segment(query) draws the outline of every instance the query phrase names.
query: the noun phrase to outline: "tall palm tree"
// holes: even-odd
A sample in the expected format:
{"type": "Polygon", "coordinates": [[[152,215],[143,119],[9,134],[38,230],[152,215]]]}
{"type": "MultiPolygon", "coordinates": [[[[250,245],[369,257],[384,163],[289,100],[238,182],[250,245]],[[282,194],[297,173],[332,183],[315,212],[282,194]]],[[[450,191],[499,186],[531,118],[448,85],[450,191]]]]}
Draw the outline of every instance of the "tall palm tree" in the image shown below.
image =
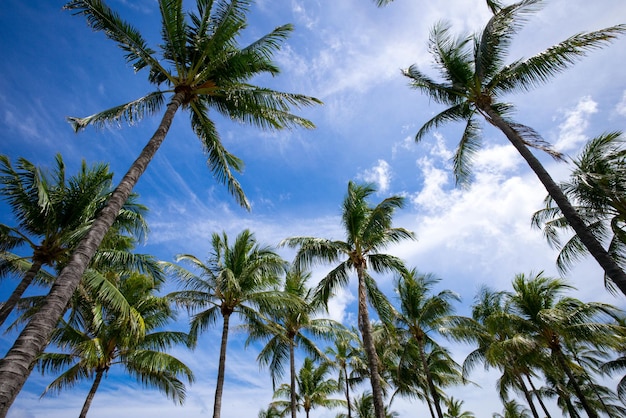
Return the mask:
{"type": "Polygon", "coordinates": [[[334,339],[334,345],[328,346],[325,352],[330,358],[335,367],[339,369],[339,374],[338,383],[340,387],[344,392],[346,401],[347,411],[347,418],[352,418],[352,406],[350,390],[354,385],[362,380],[361,376],[354,376],[353,372],[357,369],[362,368],[360,360],[362,350],[358,338],[357,332],[354,328],[352,331],[343,334],[334,339]]]}
{"type": "MultiPolygon", "coordinates": [[[[567,182],[561,183],[560,187],[572,202],[576,203],[576,209],[600,242],[608,242],[608,251],[611,256],[622,267],[626,266],[626,169],[626,149],[624,145],[625,137],[619,132],[612,132],[595,137],[588,142],[581,153],[573,162],[573,169],[567,182]]],[[[576,234],[562,245],[558,233],[570,229],[568,222],[563,216],[561,211],[549,195],[545,200],[546,204],[545,208],[535,213],[531,223],[536,227],[544,229],[544,234],[550,244],[561,250],[557,259],[557,265],[561,272],[566,272],[576,260],[589,252],[576,234]]],[[[606,281],[607,286],[611,286],[611,281],[606,281]]]]}
{"type": "Polygon", "coordinates": [[[525,408],[521,405],[514,399],[511,400],[504,403],[504,409],[502,414],[498,413],[495,413],[491,416],[494,418],[530,418],[531,416],[525,408]]]}
{"type": "Polygon", "coordinates": [[[191,116],[191,125],[208,156],[208,164],[215,178],[225,184],[241,205],[249,206],[242,190],[231,170],[240,171],[243,163],[224,148],[214,123],[207,113],[211,108],[233,120],[251,124],[264,129],[280,129],[297,126],[312,128],[311,122],[290,113],[290,108],[318,104],[319,100],[302,95],[280,92],[248,83],[256,76],[264,74],[277,75],[280,71],[271,59],[293,28],[289,25],[281,26],[246,46],[240,48],[237,39],[247,24],[246,16],[251,0],[196,0],[197,10],[185,14],[182,0],[159,0],[162,26],[162,40],[156,51],[149,47],[141,34],[100,0],[72,0],[64,8],[85,17],[90,28],[102,32],[125,52],[125,60],[137,71],[148,69],[148,81],[158,88],[143,97],[85,118],[69,118],[75,129],[79,130],[89,125],[101,126],[122,121],[135,122],[162,109],[167,102],[166,110],[156,131],[122,179],[87,234],[81,241],[56,281],[39,313],[31,319],[0,364],[0,417],[4,417],[25,382],[36,356],[44,350],[50,335],[102,239],[168,133],[174,116],[179,109],[188,110],[191,116]]]}
{"type": "Polygon", "coordinates": [[[607,320],[620,318],[620,311],[611,305],[593,302],[586,303],[576,299],[562,296],[563,292],[572,288],[562,280],[546,277],[540,273],[529,278],[522,274],[516,276],[513,282],[514,293],[510,296],[516,318],[510,318],[517,322],[518,329],[523,330],[524,336],[533,341],[536,351],[543,351],[550,355],[553,365],[543,373],[557,381],[564,380],[573,388],[573,392],[578,401],[589,417],[598,417],[598,395],[584,391],[583,383],[588,386],[595,384],[588,373],[578,372],[580,366],[576,361],[576,354],[583,347],[590,347],[600,350],[611,350],[617,347],[616,335],[621,332],[620,328],[607,320]]]}
{"type": "Polygon", "coordinates": [[[451,397],[446,401],[447,407],[447,411],[444,415],[445,418],[475,418],[475,416],[472,412],[468,411],[463,411],[462,408],[463,400],[457,400],[451,397]]]}
{"type": "Polygon", "coordinates": [[[358,326],[362,336],[364,349],[366,353],[377,418],[384,418],[383,396],[380,379],[378,360],[374,343],[368,309],[368,298],[378,310],[382,320],[390,317],[391,307],[376,286],[374,279],[368,274],[368,268],[378,273],[403,271],[405,267],[399,258],[379,252],[388,246],[413,237],[413,233],[403,228],[392,227],[392,217],[395,210],[403,206],[404,198],[397,196],[388,197],[374,207],[370,206],[367,200],[377,190],[371,185],[359,185],[349,181],[347,194],[343,202],[342,221],[346,236],[345,241],[308,237],[294,237],[284,240],[283,244],[298,248],[294,263],[298,268],[305,268],[316,262],[340,263],[320,281],[316,293],[323,302],[327,303],[335,290],[348,284],[350,271],[355,271],[358,279],[358,326]]]}
{"type": "MultiPolygon", "coordinates": [[[[331,395],[339,391],[338,383],[333,379],[328,379],[327,377],[331,370],[331,364],[327,362],[322,362],[319,366],[315,366],[314,362],[311,358],[306,357],[296,379],[297,383],[297,391],[296,395],[298,407],[304,410],[306,418],[309,418],[310,411],[318,406],[326,408],[332,408],[344,405],[344,401],[340,399],[329,398],[331,395]]],[[[276,391],[274,395],[275,398],[285,397],[290,398],[292,393],[290,385],[284,383],[276,391]]],[[[278,409],[289,410],[291,401],[279,400],[272,402],[278,409]]]]}
{"type": "Polygon", "coordinates": [[[64,371],[55,380],[46,387],[44,394],[61,391],[72,387],[82,379],[92,379],[92,384],[79,416],[81,418],[85,417],[104,376],[111,368],[119,364],[125,368],[126,372],[134,376],[147,387],[156,387],[174,400],[182,404],[185,398],[185,387],[182,378],[191,383],[193,379],[193,373],[185,364],[164,350],[177,344],[189,342],[188,335],[181,332],[164,330],[175,314],[165,297],[155,295],[159,288],[151,277],[135,274],[122,280],[118,285],[121,293],[140,316],[143,325],[138,332],[132,332],[133,326],[129,325],[128,320],[116,312],[97,302],[97,295],[85,295],[73,305],[78,312],[71,316],[69,321],[62,320],[53,333],[52,341],[62,352],[45,352],[38,357],[37,364],[43,374],[64,371]]]}
{"type": "Polygon", "coordinates": [[[284,303],[284,295],[275,289],[286,267],[285,261],[270,247],[260,245],[250,230],[243,230],[235,239],[231,246],[226,232],[212,234],[212,250],[206,263],[191,254],[178,255],[177,261],[184,261],[199,271],[199,275],[174,264],[168,264],[169,269],[179,278],[184,290],[170,293],[169,297],[179,305],[186,307],[192,314],[190,335],[195,340],[201,332],[205,331],[217,321],[218,317],[222,316],[222,332],[213,417],[219,418],[221,413],[221,405],[225,374],[226,354],[231,316],[235,313],[245,320],[258,322],[258,316],[273,309],[281,309],[284,303]]]}
{"type": "Polygon", "coordinates": [[[261,365],[269,367],[273,385],[275,390],[277,380],[283,376],[285,359],[288,358],[289,364],[291,395],[291,412],[292,418],[296,418],[297,407],[296,394],[296,382],[295,349],[299,347],[305,350],[308,356],[315,360],[327,359],[325,354],[308,335],[319,338],[328,339],[339,337],[345,330],[339,322],[324,318],[315,318],[314,315],[319,314],[322,305],[313,299],[313,292],[307,286],[307,282],[310,278],[311,273],[292,268],[287,272],[282,291],[290,299],[285,299],[282,309],[273,310],[264,314],[265,318],[252,318],[247,328],[249,335],[248,343],[259,339],[267,341],[257,358],[261,365]]]}
{"type": "MultiPolygon", "coordinates": [[[[449,290],[443,290],[436,294],[432,294],[434,285],[441,280],[431,274],[420,274],[416,269],[412,269],[399,276],[396,283],[396,290],[400,304],[400,308],[396,320],[396,327],[399,333],[405,335],[404,340],[415,344],[418,356],[419,368],[424,375],[430,397],[439,418],[444,418],[439,393],[435,385],[433,373],[430,368],[428,357],[428,350],[436,351],[440,346],[434,338],[436,333],[444,327],[460,326],[469,321],[469,319],[454,315],[454,309],[452,303],[460,301],[460,296],[449,290]]],[[[406,344],[405,349],[410,353],[411,344],[406,344]]]]}
{"type": "Polygon", "coordinates": [[[466,183],[470,177],[472,157],[480,147],[480,127],[476,117],[482,116],[489,123],[504,133],[507,138],[525,160],[544,186],[584,245],[622,292],[626,295],[626,274],[596,239],[562,191],[529,148],[534,148],[545,151],[557,159],[563,158],[547,144],[535,130],[511,119],[512,105],[501,101],[501,96],[520,90],[524,91],[543,84],[557,74],[570,66],[589,51],[601,47],[626,31],[626,25],[619,25],[592,32],[578,34],[532,57],[505,64],[506,56],[512,39],[528,16],[540,6],[542,0],[523,0],[506,7],[501,7],[498,1],[488,3],[494,14],[481,33],[471,37],[453,37],[448,23],[439,23],[433,28],[430,38],[430,49],[444,81],[437,82],[421,71],[414,65],[402,72],[410,79],[410,85],[426,94],[436,102],[449,106],[424,124],[416,134],[416,141],[420,140],[432,129],[451,121],[465,121],[466,125],[454,157],[454,171],[458,183],[466,183]]]}
{"type": "MultiPolygon", "coordinates": [[[[68,177],[62,156],[58,153],[55,157],[55,166],[51,171],[36,166],[24,158],[19,158],[15,168],[7,156],[0,156],[0,198],[8,202],[17,222],[17,226],[0,225],[2,240],[11,242],[13,247],[23,244],[29,246],[32,251],[29,268],[21,274],[22,278],[19,284],[0,308],[0,326],[4,323],[18,301],[31,284],[43,266],[58,268],[64,264],[72,250],[80,239],[86,233],[111,192],[112,175],[107,164],[95,164],[89,167],[84,160],[78,173],[68,177]]],[[[126,232],[140,239],[148,230],[143,215],[147,210],[144,206],[136,204],[133,197],[123,207],[113,226],[121,232],[126,232]]],[[[15,265],[22,259],[9,252],[8,246],[0,255],[0,261],[5,269],[20,271],[15,265]]]]}

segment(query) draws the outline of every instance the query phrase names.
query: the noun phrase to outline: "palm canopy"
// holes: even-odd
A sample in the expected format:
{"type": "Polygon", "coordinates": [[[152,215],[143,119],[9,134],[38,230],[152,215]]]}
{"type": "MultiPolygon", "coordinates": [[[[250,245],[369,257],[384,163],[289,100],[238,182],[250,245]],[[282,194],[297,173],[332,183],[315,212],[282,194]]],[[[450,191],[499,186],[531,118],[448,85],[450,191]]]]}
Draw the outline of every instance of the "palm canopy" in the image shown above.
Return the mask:
{"type": "MultiPolygon", "coordinates": [[[[608,249],[610,255],[622,266],[626,266],[626,201],[624,197],[626,189],[626,174],[624,170],[626,162],[626,149],[624,145],[624,135],[620,132],[610,132],[596,137],[590,140],[577,158],[573,160],[573,167],[568,181],[561,183],[561,187],[577,206],[575,208],[601,242],[609,242],[608,249]]],[[[532,219],[533,226],[543,228],[545,237],[551,245],[561,250],[557,259],[557,265],[562,272],[569,270],[574,262],[588,252],[576,234],[564,243],[560,239],[560,233],[571,228],[549,195],[545,200],[545,208],[535,213],[532,219]]]]}
{"type": "Polygon", "coordinates": [[[436,102],[449,106],[424,124],[415,137],[418,142],[430,131],[446,123],[455,121],[467,123],[454,158],[454,172],[458,183],[465,184],[470,179],[472,158],[480,147],[480,126],[475,117],[482,114],[491,124],[492,117],[487,110],[492,110],[504,118],[522,137],[525,145],[545,151],[557,158],[561,158],[560,154],[554,150],[531,128],[508,119],[514,109],[511,103],[500,102],[502,96],[521,90],[525,91],[543,85],[556,75],[572,65],[589,51],[599,48],[614,39],[626,30],[626,25],[618,25],[597,31],[577,34],[554,46],[532,57],[507,63],[506,58],[512,40],[529,16],[540,8],[542,0],[524,0],[503,8],[498,2],[487,2],[494,14],[481,33],[471,36],[454,37],[448,22],[441,22],[434,26],[430,36],[429,47],[443,81],[436,81],[421,71],[414,65],[403,71],[404,75],[410,79],[410,85],[428,96],[436,102]]]}
{"type": "Polygon", "coordinates": [[[67,321],[62,321],[53,334],[52,340],[62,352],[47,352],[40,355],[37,364],[43,373],[63,372],[46,388],[44,394],[70,388],[83,379],[93,379],[92,386],[80,416],[85,416],[103,375],[112,367],[120,365],[147,387],[156,387],[175,401],[182,403],[185,398],[185,387],[182,379],[193,381],[193,374],[189,368],[164,350],[180,343],[188,344],[188,335],[181,332],[163,330],[175,316],[166,297],[156,295],[158,288],[152,278],[137,273],[125,278],[118,283],[119,291],[140,318],[144,326],[132,332],[136,327],[130,325],[126,317],[100,303],[98,294],[84,293],[73,302],[74,312],[67,321]]]}
{"type": "Polygon", "coordinates": [[[223,146],[213,121],[209,117],[209,110],[214,110],[230,119],[266,129],[281,129],[295,126],[314,127],[310,121],[290,113],[290,108],[319,104],[320,100],[300,94],[280,92],[250,84],[251,79],[261,74],[278,75],[280,70],[272,60],[272,56],[294,28],[288,24],[279,27],[244,47],[238,45],[237,38],[246,26],[251,0],[196,0],[196,11],[185,11],[182,0],[158,0],[162,18],[161,42],[156,50],[151,48],[140,33],[100,0],[83,0],[66,3],[65,8],[76,14],[85,16],[90,27],[102,32],[125,52],[125,60],[137,71],[148,69],[148,81],[159,88],[140,98],[84,118],[68,118],[76,131],[91,125],[98,127],[122,121],[134,123],[161,110],[168,94],[180,94],[183,108],[189,110],[192,127],[208,156],[207,162],[217,180],[227,185],[230,191],[242,205],[249,206],[244,194],[230,170],[241,171],[243,162],[227,151],[223,146]]]}
{"type": "MultiPolygon", "coordinates": [[[[0,156],[0,184],[1,198],[9,204],[17,226],[0,224],[0,233],[3,250],[0,254],[0,274],[11,272],[23,277],[21,282],[0,310],[0,324],[4,322],[20,298],[45,265],[59,270],[67,261],[72,250],[86,233],[111,193],[112,175],[107,164],[100,163],[89,166],[83,160],[77,173],[69,176],[61,154],[56,154],[54,167],[50,169],[35,165],[24,158],[19,158],[15,168],[7,156],[0,156]],[[22,257],[8,251],[22,244],[31,247],[30,263],[22,263],[22,257]]],[[[112,235],[121,239],[121,234],[127,234],[126,239],[140,241],[147,232],[148,228],[143,216],[148,210],[136,201],[136,196],[132,195],[122,208],[115,221],[112,235]]]]}

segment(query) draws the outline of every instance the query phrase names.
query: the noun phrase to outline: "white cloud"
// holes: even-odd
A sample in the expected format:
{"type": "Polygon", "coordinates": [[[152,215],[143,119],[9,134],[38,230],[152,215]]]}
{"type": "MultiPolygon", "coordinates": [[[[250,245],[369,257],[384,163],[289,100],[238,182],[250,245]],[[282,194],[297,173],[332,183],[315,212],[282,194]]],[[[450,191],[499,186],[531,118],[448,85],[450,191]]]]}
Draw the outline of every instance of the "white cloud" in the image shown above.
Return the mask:
{"type": "Polygon", "coordinates": [[[377,164],[371,168],[366,170],[362,173],[357,176],[357,178],[364,181],[369,183],[373,183],[377,184],[379,194],[384,194],[389,190],[390,182],[392,177],[390,165],[384,160],[378,160],[377,164]]]}
{"type": "Polygon", "coordinates": [[[565,120],[559,126],[559,138],[554,146],[556,150],[564,152],[579,149],[581,145],[589,138],[584,134],[589,126],[589,116],[598,112],[598,104],[589,97],[582,97],[574,109],[569,109],[564,112],[565,120]]]}
{"type": "Polygon", "coordinates": [[[624,91],[622,95],[621,101],[616,105],[615,110],[615,111],[618,115],[626,117],[626,91],[624,91]]]}

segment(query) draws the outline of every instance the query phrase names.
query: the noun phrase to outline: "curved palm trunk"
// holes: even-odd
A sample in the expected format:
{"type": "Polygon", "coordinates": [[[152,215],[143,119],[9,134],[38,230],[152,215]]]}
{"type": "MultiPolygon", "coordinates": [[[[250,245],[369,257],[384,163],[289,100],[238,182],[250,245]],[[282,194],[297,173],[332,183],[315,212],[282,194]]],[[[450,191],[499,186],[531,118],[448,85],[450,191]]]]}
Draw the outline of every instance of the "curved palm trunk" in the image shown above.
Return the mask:
{"type": "Polygon", "coordinates": [[[295,352],[294,347],[295,345],[293,339],[289,341],[290,357],[290,400],[291,414],[292,418],[296,418],[297,409],[296,388],[296,381],[295,358],[295,352]]]}
{"type": "Polygon", "coordinates": [[[91,387],[90,391],[85,401],[79,416],[79,418],[85,418],[89,409],[96,392],[102,379],[105,370],[97,370],[96,375],[94,382],[91,387]]]}
{"type": "Polygon", "coordinates": [[[432,397],[433,403],[435,407],[437,414],[438,418],[443,418],[443,414],[440,403],[440,398],[438,393],[436,389],[428,366],[428,362],[424,348],[420,341],[418,341],[421,361],[427,381],[428,387],[432,397]]]}
{"type": "Polygon", "coordinates": [[[358,286],[358,323],[360,331],[362,335],[364,349],[366,353],[368,362],[375,414],[376,418],[385,418],[385,415],[381,382],[378,366],[378,359],[372,335],[372,330],[367,307],[367,298],[364,279],[363,266],[357,266],[358,286]]]}
{"type": "Polygon", "coordinates": [[[559,350],[555,350],[555,353],[558,360],[559,364],[567,376],[574,389],[575,393],[582,405],[585,411],[590,418],[598,418],[598,414],[589,404],[586,397],[582,391],[579,384],[565,360],[563,353],[559,350]]]}
{"type": "Polygon", "coordinates": [[[0,309],[0,326],[3,325],[7,318],[32,282],[42,266],[42,262],[34,258],[33,263],[9,298],[3,303],[0,309]]]}
{"type": "Polygon", "coordinates": [[[626,274],[602,246],[587,227],[561,189],[554,181],[540,162],[527,147],[520,136],[499,114],[489,107],[479,109],[488,115],[487,120],[496,127],[502,131],[535,173],[561,211],[568,223],[573,229],[589,252],[604,270],[606,274],[626,296],[626,274]]]}
{"type": "Polygon", "coordinates": [[[516,375],[516,376],[518,383],[519,388],[521,389],[524,395],[528,405],[531,410],[531,412],[535,418],[540,418],[540,417],[532,399],[532,397],[528,390],[528,389],[525,384],[521,375],[516,375]]]}
{"type": "Polygon", "coordinates": [[[225,368],[226,354],[230,317],[231,313],[227,312],[223,314],[223,327],[219,360],[217,381],[215,393],[214,407],[213,418],[219,418],[221,415],[221,407],[223,390],[225,375],[225,368]]]}
{"type": "Polygon", "coordinates": [[[546,418],[551,418],[551,415],[548,410],[542,398],[537,390],[534,385],[530,376],[530,375],[526,374],[526,377],[533,391],[533,393],[536,397],[544,413],[546,418]]]}
{"type": "Polygon", "coordinates": [[[36,358],[47,346],[51,334],[78,285],[85,270],[105,235],[115,220],[121,208],[167,135],[173,119],[184,98],[184,92],[179,92],[174,95],[156,131],[124,176],[88,232],[78,245],[65,268],[61,271],[39,311],[34,315],[18,337],[12,347],[0,362],[0,418],[4,418],[34,366],[36,358]]]}

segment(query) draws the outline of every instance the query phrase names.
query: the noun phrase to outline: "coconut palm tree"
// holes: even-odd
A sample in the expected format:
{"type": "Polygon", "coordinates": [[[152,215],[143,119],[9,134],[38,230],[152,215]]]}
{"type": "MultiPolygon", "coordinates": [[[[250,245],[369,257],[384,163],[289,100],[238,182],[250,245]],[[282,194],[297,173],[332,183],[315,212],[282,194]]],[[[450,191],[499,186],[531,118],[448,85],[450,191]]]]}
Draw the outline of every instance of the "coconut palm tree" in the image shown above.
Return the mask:
{"type": "Polygon", "coordinates": [[[480,127],[477,118],[481,116],[490,124],[501,130],[537,176],[582,242],[615,284],[626,295],[626,274],[598,241],[562,191],[529,148],[534,148],[544,151],[558,159],[563,157],[548,145],[535,130],[511,119],[513,105],[501,101],[502,96],[520,90],[524,91],[543,84],[570,66],[587,53],[608,43],[626,31],[626,25],[619,25],[596,31],[578,34],[527,59],[522,59],[506,64],[506,58],[512,39],[529,15],[537,10],[542,0],[523,0],[502,8],[498,1],[488,2],[493,15],[482,31],[475,36],[455,37],[451,34],[449,23],[439,23],[432,30],[430,37],[430,49],[444,81],[438,82],[421,71],[414,65],[402,72],[410,79],[410,85],[424,93],[436,102],[449,106],[425,123],[416,134],[416,141],[421,140],[432,129],[451,121],[465,121],[465,128],[454,157],[454,172],[458,183],[466,184],[470,179],[472,157],[480,147],[480,127]]]}
{"type": "MultiPolygon", "coordinates": [[[[611,256],[622,267],[626,266],[626,184],[626,151],[623,134],[619,132],[612,132],[595,137],[588,142],[581,153],[573,162],[573,169],[567,182],[561,183],[560,187],[572,202],[576,202],[576,210],[600,242],[608,242],[608,251],[611,256]]],[[[561,249],[557,259],[557,266],[561,272],[567,272],[573,263],[589,252],[576,234],[562,245],[559,237],[561,232],[570,230],[569,224],[549,195],[545,200],[545,208],[535,213],[532,219],[533,226],[543,228],[545,237],[552,246],[561,249]]],[[[611,286],[611,281],[605,281],[606,285],[611,286]]]]}
{"type": "Polygon", "coordinates": [[[53,333],[52,341],[61,352],[45,352],[38,357],[37,365],[43,374],[64,371],[44,390],[44,395],[52,392],[56,393],[72,387],[82,379],[92,379],[92,384],[79,416],[85,418],[104,375],[113,367],[120,365],[147,387],[156,387],[174,400],[182,404],[185,398],[184,379],[191,383],[193,379],[193,373],[185,364],[164,350],[182,342],[186,345],[189,341],[187,333],[163,330],[175,316],[167,298],[157,295],[158,288],[152,278],[137,273],[121,280],[118,285],[121,293],[140,316],[143,326],[139,328],[132,325],[115,311],[99,303],[95,293],[74,302],[75,313],[68,321],[62,320],[53,333]]]}
{"type": "MultiPolygon", "coordinates": [[[[296,379],[297,383],[297,391],[296,396],[298,409],[303,408],[306,418],[309,418],[310,411],[317,407],[332,408],[344,405],[345,401],[329,397],[340,390],[338,384],[334,379],[328,379],[327,377],[331,370],[331,364],[327,362],[322,362],[319,366],[315,366],[314,361],[310,358],[306,357],[296,379]]],[[[290,384],[283,384],[275,391],[274,398],[291,398],[292,391],[290,384]]],[[[291,401],[279,400],[272,402],[279,410],[288,411],[290,410],[291,401]]]]}
{"type": "Polygon", "coordinates": [[[305,268],[316,262],[340,263],[321,280],[315,293],[326,304],[336,290],[347,285],[351,271],[355,271],[358,279],[358,324],[367,358],[376,414],[377,418],[383,418],[383,395],[380,379],[378,360],[374,343],[368,309],[368,298],[383,320],[390,320],[392,308],[376,286],[375,281],[368,273],[369,268],[378,273],[404,271],[404,265],[399,258],[379,252],[391,244],[413,238],[413,233],[403,228],[392,227],[392,217],[395,210],[403,206],[404,198],[397,196],[388,197],[374,207],[370,206],[367,200],[376,190],[372,185],[359,185],[349,181],[347,194],[343,202],[342,221],[346,236],[345,241],[308,237],[294,237],[285,239],[282,244],[298,248],[294,263],[299,268],[305,268]]]}
{"type": "Polygon", "coordinates": [[[362,350],[359,338],[356,329],[353,329],[349,332],[343,333],[335,338],[334,344],[326,348],[325,354],[329,356],[334,366],[339,369],[338,385],[345,395],[347,410],[347,418],[352,418],[352,406],[350,390],[353,386],[363,380],[362,376],[353,374],[355,370],[366,368],[361,362],[362,350]],[[352,369],[351,373],[348,369],[352,369]]]}
{"type": "Polygon", "coordinates": [[[457,400],[452,397],[446,400],[447,410],[448,411],[444,414],[444,418],[475,418],[475,416],[472,412],[468,411],[463,411],[462,408],[463,400],[457,400]]]}
{"type": "MultiPolygon", "coordinates": [[[[458,327],[465,323],[470,322],[468,318],[453,315],[454,309],[452,303],[460,301],[460,296],[449,290],[445,290],[433,295],[433,287],[441,280],[431,274],[421,274],[414,268],[400,275],[396,282],[396,290],[400,304],[400,308],[396,320],[396,328],[402,339],[410,344],[404,344],[405,352],[401,356],[401,362],[409,360],[412,364],[411,347],[416,348],[418,368],[424,376],[430,398],[439,418],[443,418],[443,414],[439,392],[435,386],[434,377],[429,364],[428,351],[438,351],[439,343],[434,339],[436,332],[445,327],[458,327]]],[[[459,370],[458,375],[460,380],[461,375],[459,370]]]]}
{"type": "Polygon", "coordinates": [[[292,418],[296,418],[297,407],[296,394],[296,380],[295,351],[298,347],[304,349],[308,356],[315,360],[327,360],[324,353],[308,335],[328,340],[337,337],[345,331],[341,324],[330,319],[313,317],[320,313],[322,306],[313,297],[313,292],[307,286],[307,282],[310,278],[311,273],[292,268],[287,272],[282,291],[288,298],[283,305],[282,309],[273,310],[264,314],[264,318],[252,318],[246,328],[249,334],[248,343],[259,339],[267,341],[256,359],[263,366],[269,366],[274,390],[277,382],[284,375],[284,362],[288,358],[289,363],[291,394],[291,412],[292,418]],[[294,299],[299,303],[294,303],[294,299]]]}
{"type": "MultiPolygon", "coordinates": [[[[64,264],[79,240],[85,234],[104,205],[111,192],[112,175],[107,164],[95,164],[89,167],[84,160],[78,173],[68,177],[62,156],[58,153],[55,157],[55,166],[51,171],[36,166],[24,158],[19,158],[15,168],[7,156],[0,156],[0,197],[9,204],[17,222],[17,226],[0,225],[2,241],[11,243],[0,255],[3,269],[8,269],[22,276],[20,283],[0,308],[0,325],[2,325],[13,310],[18,301],[34,280],[42,267],[47,266],[57,269],[64,264]],[[28,270],[21,272],[17,265],[23,258],[9,252],[11,248],[23,244],[29,246],[32,251],[28,270]]],[[[135,202],[135,195],[123,207],[113,226],[120,232],[128,233],[140,239],[146,234],[147,226],[143,217],[147,209],[135,202]]]]}
{"type": "Polygon", "coordinates": [[[235,313],[244,320],[257,322],[261,313],[280,309],[284,306],[285,296],[275,288],[286,268],[286,262],[270,247],[260,245],[251,231],[243,230],[235,239],[234,244],[230,244],[226,233],[212,235],[212,249],[206,263],[191,254],[178,255],[177,261],[187,263],[199,272],[198,275],[177,265],[169,263],[168,268],[180,281],[185,290],[170,293],[169,296],[175,303],[188,309],[192,315],[190,335],[194,340],[216,322],[218,317],[222,316],[222,332],[213,417],[219,418],[221,411],[221,405],[225,374],[226,354],[231,316],[235,313]]]}
{"type": "Polygon", "coordinates": [[[150,48],[139,31],[113,11],[101,0],[72,0],[65,5],[65,9],[85,17],[89,26],[97,31],[101,31],[124,51],[126,61],[135,71],[148,70],[148,81],[156,86],[156,90],[140,98],[85,118],[69,118],[75,129],[80,130],[89,125],[101,126],[122,121],[135,122],[166,107],[160,125],[122,179],[87,234],[81,241],[56,281],[39,313],[33,317],[0,363],[0,417],[5,416],[29,374],[30,366],[45,347],[50,335],[100,243],[169,131],[174,116],[179,109],[188,110],[191,116],[191,125],[208,157],[208,164],[215,178],[225,184],[241,205],[249,207],[243,192],[232,171],[240,171],[243,163],[224,148],[214,123],[207,113],[212,109],[232,120],[250,124],[265,129],[280,129],[298,126],[313,128],[312,122],[290,113],[290,108],[322,103],[316,99],[298,94],[280,92],[248,83],[257,75],[277,75],[280,71],[271,58],[292,29],[291,25],[281,26],[246,46],[239,47],[238,39],[247,24],[246,15],[252,0],[196,0],[197,11],[184,12],[182,0],[159,0],[162,28],[162,39],[156,51],[150,48]]]}
{"type": "MultiPolygon", "coordinates": [[[[354,402],[355,406],[355,418],[374,418],[373,397],[370,391],[366,391],[356,398],[354,402]]],[[[385,411],[385,418],[394,418],[400,416],[396,411],[390,411],[389,406],[385,405],[384,409],[385,411]]],[[[338,414],[336,418],[346,418],[346,414],[338,414]]]]}
{"type": "Polygon", "coordinates": [[[511,295],[512,310],[517,317],[512,319],[523,333],[525,337],[533,342],[536,351],[543,351],[552,358],[551,367],[543,370],[546,376],[556,381],[566,381],[580,404],[589,417],[597,417],[599,400],[596,394],[585,391],[583,386],[595,385],[588,373],[584,373],[576,359],[576,355],[584,346],[600,350],[614,350],[618,341],[615,337],[623,331],[610,321],[619,318],[621,313],[617,308],[607,304],[592,302],[585,303],[577,299],[562,296],[562,293],[573,288],[560,279],[549,278],[540,273],[529,277],[522,274],[516,276],[512,283],[514,291],[511,295]]]}
{"type": "Polygon", "coordinates": [[[521,405],[514,399],[504,403],[504,409],[502,414],[498,413],[495,413],[491,416],[494,418],[530,418],[531,416],[525,408],[521,405]]]}

